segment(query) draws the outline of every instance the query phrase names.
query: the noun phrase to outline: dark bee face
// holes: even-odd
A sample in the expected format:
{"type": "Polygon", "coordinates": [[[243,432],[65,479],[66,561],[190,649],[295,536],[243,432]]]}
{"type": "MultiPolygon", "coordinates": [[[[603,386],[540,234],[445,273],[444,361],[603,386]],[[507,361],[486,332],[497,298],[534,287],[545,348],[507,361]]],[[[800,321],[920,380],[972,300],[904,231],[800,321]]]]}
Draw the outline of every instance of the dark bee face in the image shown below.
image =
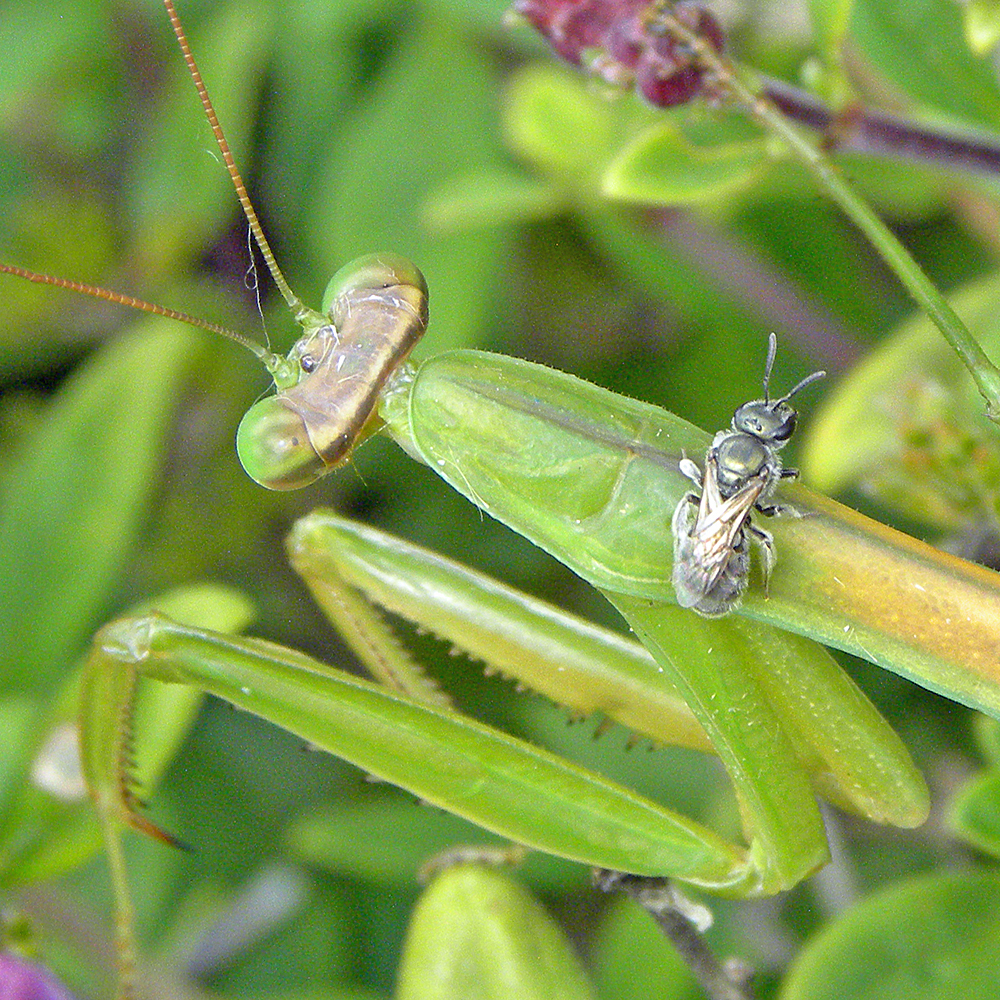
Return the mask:
{"type": "Polygon", "coordinates": [[[788,441],[795,429],[797,417],[796,411],[785,402],[770,403],[763,400],[757,400],[742,405],[735,411],[732,423],[733,429],[739,432],[749,434],[765,442],[780,445],[788,441]]]}

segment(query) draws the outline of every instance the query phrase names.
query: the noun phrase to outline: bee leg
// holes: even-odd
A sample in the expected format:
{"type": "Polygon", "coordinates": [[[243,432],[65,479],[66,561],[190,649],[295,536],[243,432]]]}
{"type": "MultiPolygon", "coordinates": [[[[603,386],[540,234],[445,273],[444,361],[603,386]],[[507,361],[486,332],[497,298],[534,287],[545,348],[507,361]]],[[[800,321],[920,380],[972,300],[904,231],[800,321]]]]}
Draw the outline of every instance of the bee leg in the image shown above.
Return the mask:
{"type": "Polygon", "coordinates": [[[765,595],[766,599],[769,591],[769,581],[772,570],[776,562],[776,552],[772,535],[765,530],[760,528],[748,521],[744,527],[759,544],[762,556],[762,575],[765,595]]]}
{"type": "Polygon", "coordinates": [[[780,516],[784,516],[796,518],[804,518],[817,516],[818,512],[813,511],[803,512],[791,505],[785,504],[760,506],[755,505],[755,511],[769,517],[780,516]]]}
{"type": "MultiPolygon", "coordinates": [[[[678,466],[681,473],[691,480],[700,489],[703,484],[703,477],[701,471],[695,463],[689,459],[683,454],[678,466]]],[[[700,497],[695,499],[700,501],[700,497]]]]}
{"type": "Polygon", "coordinates": [[[792,468],[783,468],[780,472],[780,478],[785,479],[796,479],[799,475],[799,470],[792,468]]]}
{"type": "Polygon", "coordinates": [[[799,518],[807,516],[791,505],[783,504],[774,504],[772,505],[755,505],[755,510],[759,513],[769,517],[780,516],[787,516],[799,518]]]}
{"type": "Polygon", "coordinates": [[[780,516],[791,513],[794,517],[794,509],[786,505],[774,504],[765,505],[755,504],[754,509],[759,513],[765,516],[770,517],[780,516]]]}

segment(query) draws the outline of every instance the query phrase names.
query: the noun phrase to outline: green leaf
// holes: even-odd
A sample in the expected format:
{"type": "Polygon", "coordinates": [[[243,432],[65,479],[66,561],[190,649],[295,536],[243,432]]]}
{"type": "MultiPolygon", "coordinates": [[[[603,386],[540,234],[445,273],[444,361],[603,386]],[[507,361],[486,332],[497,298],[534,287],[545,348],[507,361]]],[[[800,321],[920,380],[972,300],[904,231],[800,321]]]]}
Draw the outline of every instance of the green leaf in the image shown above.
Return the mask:
{"type": "Polygon", "coordinates": [[[668,122],[647,130],[627,144],[609,164],[603,178],[602,191],[606,196],[628,202],[655,205],[679,205],[714,201],[753,184],[771,164],[766,141],[761,139],[699,147],[687,140],[673,124],[668,122]]]}
{"type": "Polygon", "coordinates": [[[949,818],[952,829],[971,844],[996,858],[1000,858],[1000,772],[991,771],[974,779],[965,786],[952,804],[949,818]]]}
{"type": "MultiPolygon", "coordinates": [[[[7,783],[17,782],[0,809],[0,881],[7,885],[28,884],[37,880],[54,878],[86,861],[101,845],[96,815],[83,789],[75,722],[79,677],[75,672],[66,682],[51,707],[31,705],[31,725],[19,754],[13,751],[13,738],[19,724],[23,728],[24,700],[8,702],[3,708],[5,731],[10,735],[8,760],[15,765],[4,778],[7,783]],[[47,761],[44,773],[39,765],[47,761]]],[[[189,730],[201,701],[201,694],[193,689],[150,683],[141,684],[136,698],[135,776],[138,787],[151,792],[189,730]]],[[[242,629],[253,615],[247,599],[232,589],[214,584],[179,588],[141,606],[154,606],[191,624],[233,632],[242,629]]]]}
{"type": "Polygon", "coordinates": [[[522,887],[501,872],[464,864],[442,872],[427,889],[416,907],[408,933],[398,978],[396,1000],[591,1000],[593,993],[565,935],[540,906],[522,887]]]}
{"type": "Polygon", "coordinates": [[[829,63],[835,62],[849,24],[854,0],[809,0],[808,7],[817,45],[829,63]]]}
{"type": "Polygon", "coordinates": [[[493,310],[499,271],[506,256],[509,235],[501,228],[428,233],[420,217],[427,195],[456,175],[494,170],[500,158],[492,69],[485,56],[468,46],[457,29],[445,20],[418,17],[381,73],[318,168],[317,200],[304,233],[314,272],[330,275],[359,254],[383,251],[401,253],[418,263],[432,291],[432,322],[419,352],[429,352],[477,342],[493,310]]]}
{"type": "Polygon", "coordinates": [[[875,68],[914,100],[928,109],[946,113],[966,122],[996,127],[1000,122],[1000,93],[992,68],[974,57],[965,42],[960,5],[950,0],[909,0],[905,4],[893,0],[868,0],[853,7],[852,36],[863,54],[875,68]]]}
{"type": "MultiPolygon", "coordinates": [[[[171,58],[168,63],[171,76],[166,99],[158,106],[156,122],[136,164],[128,188],[138,223],[134,252],[141,260],[139,270],[156,272],[202,248],[217,236],[234,212],[234,191],[183,60],[171,58]]],[[[225,133],[238,165],[245,164],[254,111],[253,99],[270,42],[270,5],[256,3],[252,18],[241,3],[231,2],[192,31],[192,44],[214,101],[225,124],[225,133]]]]}
{"type": "Polygon", "coordinates": [[[994,768],[1000,768],[1000,722],[986,715],[979,714],[973,717],[973,733],[978,750],[984,759],[994,768]]]}
{"type": "Polygon", "coordinates": [[[618,897],[603,915],[590,955],[592,974],[602,1000],[635,1000],[639,998],[662,998],[666,1000],[703,1000],[704,994],[691,972],[664,936],[648,912],[628,898],[618,897]]]}
{"type": "Polygon", "coordinates": [[[780,1000],[946,1000],[993,1000],[1000,992],[1000,963],[996,962],[1000,941],[1000,913],[995,903],[1000,895],[1000,877],[991,873],[965,873],[919,877],[897,885],[862,902],[812,940],[796,960],[779,994],[780,1000]]]}
{"type": "Polygon", "coordinates": [[[4,52],[3,71],[0,75],[0,118],[8,129],[15,122],[21,122],[16,131],[43,133],[60,152],[100,149],[110,125],[107,86],[116,74],[108,58],[107,22],[96,9],[80,5],[76,0],[56,0],[41,7],[30,2],[6,0],[0,25],[0,51],[4,52]],[[44,94],[44,113],[38,113],[37,94],[44,94]]]}
{"type": "Polygon", "coordinates": [[[504,110],[504,127],[508,141],[515,151],[544,173],[555,177],[577,195],[595,195],[600,171],[620,141],[621,130],[616,118],[616,106],[587,88],[586,84],[568,71],[550,66],[532,66],[518,73],[508,85],[504,110]]]}
{"type": "MultiPolygon", "coordinates": [[[[134,709],[134,728],[136,735],[134,776],[138,786],[148,791],[156,785],[192,726],[202,700],[200,693],[191,689],[155,684],[142,684],[137,692],[134,709]]],[[[156,610],[186,624],[234,634],[242,632],[255,617],[255,610],[247,598],[232,588],[210,583],[179,588],[150,601],[141,603],[134,611],[156,610]]]]}
{"type": "MultiPolygon", "coordinates": [[[[1000,451],[995,432],[961,362],[926,316],[918,313],[902,324],[824,398],[808,429],[803,449],[803,474],[822,492],[837,493],[853,485],[906,517],[947,530],[957,530],[971,522],[994,519],[1000,512],[1000,451]]],[[[1000,277],[991,274],[948,297],[989,356],[1000,357],[1000,277]]]]}
{"type": "MultiPolygon", "coordinates": [[[[358,44],[358,39],[379,28],[370,22],[380,12],[389,17],[379,3],[359,2],[329,6],[302,0],[285,2],[275,28],[274,47],[269,67],[266,123],[259,138],[264,144],[259,182],[264,186],[269,235],[283,245],[282,267],[295,267],[294,255],[316,198],[324,196],[318,166],[328,158],[330,148],[339,145],[339,134],[364,82],[366,60],[371,58],[368,48],[358,44]]],[[[293,283],[297,289],[302,279],[296,274],[293,283]]],[[[322,275],[314,277],[321,289],[322,275]]]]}
{"type": "MultiPolygon", "coordinates": [[[[30,260],[34,269],[58,275],[92,276],[108,273],[120,239],[114,227],[110,205],[77,191],[70,194],[52,184],[26,190],[8,210],[0,207],[5,217],[2,252],[6,260],[30,260]]],[[[4,276],[0,328],[0,376],[8,383],[49,370],[64,358],[79,352],[90,340],[107,332],[99,327],[90,303],[81,308],[81,300],[71,298],[48,287],[4,276]]],[[[0,185],[6,185],[8,178],[0,175],[0,185]]]]}
{"type": "Polygon", "coordinates": [[[134,334],[105,345],[58,393],[43,424],[24,444],[21,455],[7,470],[0,507],[0,550],[5,554],[0,572],[0,679],[5,690],[37,690],[63,673],[83,648],[107,603],[120,566],[131,550],[157,478],[176,404],[198,352],[201,334],[162,320],[140,323],[134,334]]]}
{"type": "Polygon", "coordinates": [[[428,194],[421,212],[421,220],[429,231],[444,233],[508,224],[530,222],[548,218],[565,210],[564,197],[555,185],[513,171],[497,169],[450,179],[428,194]]]}
{"type": "MultiPolygon", "coordinates": [[[[357,805],[338,805],[298,818],[287,831],[287,839],[294,853],[309,864],[358,879],[396,886],[411,885],[421,867],[434,856],[457,845],[501,847],[509,843],[467,821],[447,813],[416,806],[409,798],[370,796],[357,805]]],[[[580,866],[534,852],[518,870],[526,880],[549,891],[583,884],[580,866]]]]}

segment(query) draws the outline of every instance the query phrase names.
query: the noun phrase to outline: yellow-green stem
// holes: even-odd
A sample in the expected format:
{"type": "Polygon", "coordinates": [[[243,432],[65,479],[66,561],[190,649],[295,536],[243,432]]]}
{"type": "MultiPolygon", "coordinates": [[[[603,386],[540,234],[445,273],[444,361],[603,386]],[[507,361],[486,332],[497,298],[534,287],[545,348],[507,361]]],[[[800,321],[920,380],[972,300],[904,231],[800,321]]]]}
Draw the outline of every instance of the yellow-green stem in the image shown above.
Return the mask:
{"type": "Polygon", "coordinates": [[[136,993],[135,984],[136,952],[133,934],[135,915],[128,884],[122,841],[122,828],[117,818],[102,814],[105,844],[115,901],[115,929],[119,968],[118,1000],[134,1000],[136,993]]]}

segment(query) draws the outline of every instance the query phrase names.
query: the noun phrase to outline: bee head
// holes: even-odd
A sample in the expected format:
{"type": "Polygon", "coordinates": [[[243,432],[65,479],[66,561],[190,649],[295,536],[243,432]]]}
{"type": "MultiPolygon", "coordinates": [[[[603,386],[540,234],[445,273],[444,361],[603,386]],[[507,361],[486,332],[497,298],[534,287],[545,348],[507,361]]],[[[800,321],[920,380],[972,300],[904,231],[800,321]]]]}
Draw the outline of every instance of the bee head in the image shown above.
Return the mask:
{"type": "Polygon", "coordinates": [[[769,345],[764,380],[764,399],[751,401],[740,406],[734,413],[732,424],[734,430],[751,435],[770,444],[780,446],[788,441],[796,427],[797,413],[787,401],[807,385],[825,376],[825,371],[817,371],[803,379],[779,400],[770,401],[768,394],[768,386],[776,350],[776,336],[772,333],[769,338],[769,345]]]}
{"type": "Polygon", "coordinates": [[[795,429],[797,420],[797,412],[785,401],[770,402],[765,399],[745,403],[735,411],[732,422],[733,429],[740,432],[750,434],[768,443],[783,444],[788,441],[795,429]]]}

